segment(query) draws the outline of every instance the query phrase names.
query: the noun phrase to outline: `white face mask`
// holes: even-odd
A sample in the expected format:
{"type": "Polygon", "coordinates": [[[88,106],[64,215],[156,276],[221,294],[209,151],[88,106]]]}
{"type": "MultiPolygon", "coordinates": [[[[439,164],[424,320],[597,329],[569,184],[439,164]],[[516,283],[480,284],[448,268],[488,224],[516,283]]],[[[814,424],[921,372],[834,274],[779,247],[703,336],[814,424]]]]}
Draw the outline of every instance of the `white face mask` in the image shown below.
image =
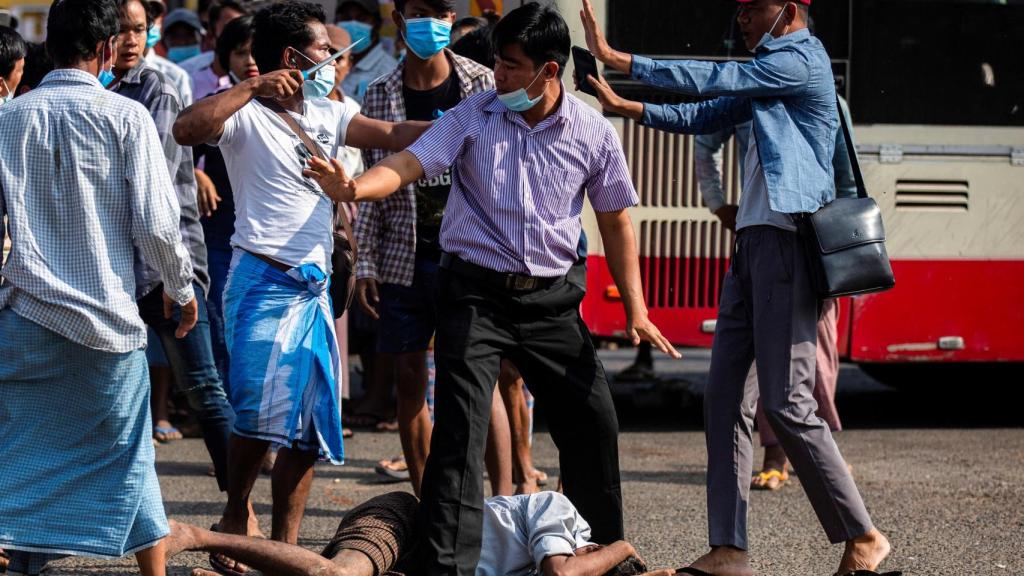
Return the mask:
{"type": "Polygon", "coordinates": [[[786,9],[790,3],[786,3],[783,7],[769,31],[765,33],[755,47],[749,51],[752,53],[756,53],[762,46],[775,39],[774,33],[775,29],[785,13],[786,9]]]}
{"type": "Polygon", "coordinates": [[[14,97],[4,79],[0,77],[0,84],[2,84],[4,92],[7,94],[0,96],[0,106],[10,101],[14,97]]]}

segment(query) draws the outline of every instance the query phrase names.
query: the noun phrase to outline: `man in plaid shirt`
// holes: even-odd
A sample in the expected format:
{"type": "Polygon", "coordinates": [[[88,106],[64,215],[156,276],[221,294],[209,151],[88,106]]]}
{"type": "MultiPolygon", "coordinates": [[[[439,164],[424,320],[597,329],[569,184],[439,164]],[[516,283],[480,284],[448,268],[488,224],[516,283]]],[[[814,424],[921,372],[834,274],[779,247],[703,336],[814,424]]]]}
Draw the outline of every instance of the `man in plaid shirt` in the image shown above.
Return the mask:
{"type": "MultiPolygon", "coordinates": [[[[398,368],[398,422],[410,478],[417,494],[430,443],[431,421],[425,398],[427,386],[426,352],[436,327],[435,301],[440,257],[439,231],[451,183],[451,169],[435,180],[421,179],[381,201],[362,204],[354,230],[361,254],[357,267],[356,297],[365,311],[380,321],[377,348],[380,354],[393,355],[398,368]]],[[[409,120],[433,120],[471,95],[494,89],[493,71],[444,48],[455,16],[454,0],[396,0],[393,18],[409,48],[408,56],[393,72],[370,83],[363,100],[363,115],[391,122],[409,120]]],[[[364,150],[366,167],[376,164],[391,152],[384,150],[364,150]]],[[[499,418],[492,418],[492,425],[507,422],[503,408],[499,418]]],[[[501,406],[500,397],[495,394],[496,410],[501,406]]],[[[504,476],[492,470],[492,477],[504,476]]]]}

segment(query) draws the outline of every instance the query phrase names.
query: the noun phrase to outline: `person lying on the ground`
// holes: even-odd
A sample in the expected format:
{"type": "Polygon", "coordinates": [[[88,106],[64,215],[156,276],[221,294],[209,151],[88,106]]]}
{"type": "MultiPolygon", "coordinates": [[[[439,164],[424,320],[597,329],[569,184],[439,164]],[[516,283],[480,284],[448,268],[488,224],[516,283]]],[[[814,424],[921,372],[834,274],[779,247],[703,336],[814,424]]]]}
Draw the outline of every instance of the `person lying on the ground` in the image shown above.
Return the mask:
{"type": "MultiPolygon", "coordinates": [[[[336,534],[320,555],[301,547],[275,541],[211,532],[194,526],[171,521],[171,535],[167,538],[168,558],[187,549],[223,553],[267,574],[277,576],[344,576],[413,575],[417,574],[415,518],[419,503],[415,496],[404,492],[393,492],[372,499],[353,509],[341,520],[336,534]]],[[[564,495],[552,491],[538,494],[491,498],[486,501],[482,552],[476,571],[477,576],[523,576],[534,574],[549,576],[622,576],[645,573],[646,567],[631,544],[621,540],[605,547],[589,543],[590,527],[564,495]]],[[[646,573],[650,576],[670,576],[673,570],[646,573]]]]}

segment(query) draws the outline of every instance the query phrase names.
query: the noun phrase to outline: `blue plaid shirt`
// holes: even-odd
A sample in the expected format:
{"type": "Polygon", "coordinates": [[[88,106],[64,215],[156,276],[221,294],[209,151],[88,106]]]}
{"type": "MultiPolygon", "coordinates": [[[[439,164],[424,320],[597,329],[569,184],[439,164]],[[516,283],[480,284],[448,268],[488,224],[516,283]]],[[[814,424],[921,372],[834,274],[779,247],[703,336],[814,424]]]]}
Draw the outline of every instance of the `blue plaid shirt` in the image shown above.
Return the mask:
{"type": "MultiPolygon", "coordinates": [[[[194,298],[192,265],[178,228],[179,209],[157,132],[147,110],[137,103],[103,89],[95,77],[79,70],[61,69],[49,73],[34,91],[0,107],[0,201],[0,216],[6,216],[13,247],[0,272],[0,309],[9,307],[22,316],[83,346],[119,354],[144,347],[147,333],[136,306],[133,254],[136,247],[161,276],[165,292],[181,305],[194,298]]],[[[0,245],[4,239],[4,227],[0,225],[0,245]]]]}

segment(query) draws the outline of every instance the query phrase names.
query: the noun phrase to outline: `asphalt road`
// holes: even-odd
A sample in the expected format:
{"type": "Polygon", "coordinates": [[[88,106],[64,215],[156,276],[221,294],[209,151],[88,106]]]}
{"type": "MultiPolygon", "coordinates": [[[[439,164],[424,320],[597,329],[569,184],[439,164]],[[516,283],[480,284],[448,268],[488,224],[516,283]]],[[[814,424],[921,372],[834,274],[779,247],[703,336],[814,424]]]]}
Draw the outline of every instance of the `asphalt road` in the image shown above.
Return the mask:
{"type": "MultiPolygon", "coordinates": [[[[855,367],[843,366],[837,402],[846,428],[837,438],[878,527],[890,536],[894,550],[887,567],[912,575],[1024,575],[1024,433],[1019,412],[1022,381],[1009,377],[937,386],[924,379],[905,390],[886,389],[855,367]]],[[[684,361],[658,360],[659,382],[634,385],[614,384],[622,421],[621,458],[627,534],[652,566],[679,566],[703,552],[707,533],[704,484],[706,455],[700,425],[700,397],[706,377],[707,352],[688,350],[684,361]]],[[[831,575],[842,548],[828,545],[797,480],[778,493],[752,493],[750,522],[752,553],[758,575],[831,575]]],[[[319,466],[303,527],[302,545],[320,550],[347,509],[374,495],[405,486],[378,484],[372,469],[377,459],[399,453],[398,435],[362,432],[347,442],[347,466],[319,466]]],[[[185,440],[158,448],[158,468],[168,516],[207,527],[216,520],[223,501],[207,471],[205,450],[199,440],[185,440]]],[[[134,562],[68,559],[55,564],[49,574],[134,574],[134,562]]],[[[535,459],[540,467],[557,476],[557,456],[549,437],[540,431],[535,438],[535,459]]],[[[264,531],[269,532],[269,480],[261,477],[254,492],[264,531]]],[[[204,556],[188,554],[172,559],[170,575],[187,575],[191,567],[207,565],[204,556]]],[[[630,363],[629,351],[603,352],[610,374],[630,363]]]]}

